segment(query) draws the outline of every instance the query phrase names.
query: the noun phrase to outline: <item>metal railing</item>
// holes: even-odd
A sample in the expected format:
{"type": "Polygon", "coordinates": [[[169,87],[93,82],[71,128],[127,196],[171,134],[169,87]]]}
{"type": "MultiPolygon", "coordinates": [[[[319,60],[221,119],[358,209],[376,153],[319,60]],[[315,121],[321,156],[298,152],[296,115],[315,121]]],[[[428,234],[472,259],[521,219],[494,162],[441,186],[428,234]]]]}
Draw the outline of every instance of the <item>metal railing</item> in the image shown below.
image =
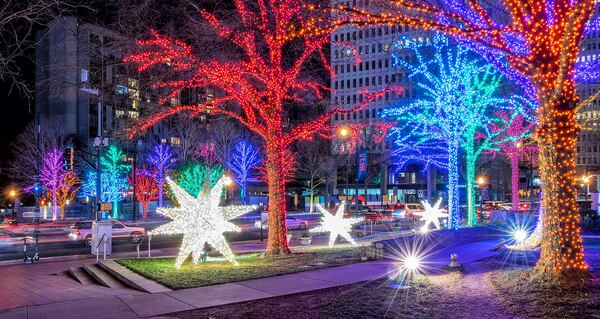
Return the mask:
{"type": "Polygon", "coordinates": [[[104,233],[96,247],[96,261],[98,264],[99,260],[99,256],[98,249],[101,243],[102,245],[103,243],[103,260],[106,260],[106,237],[106,233],[104,233]]]}

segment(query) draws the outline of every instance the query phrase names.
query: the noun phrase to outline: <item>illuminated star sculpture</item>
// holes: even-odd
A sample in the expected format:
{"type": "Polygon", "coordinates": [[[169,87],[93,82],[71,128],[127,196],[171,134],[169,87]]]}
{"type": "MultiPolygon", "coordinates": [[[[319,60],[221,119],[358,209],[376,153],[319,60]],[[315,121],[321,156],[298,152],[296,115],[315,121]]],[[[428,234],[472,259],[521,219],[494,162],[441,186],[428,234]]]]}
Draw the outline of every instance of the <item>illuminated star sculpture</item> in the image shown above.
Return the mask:
{"type": "Polygon", "coordinates": [[[440,207],[442,199],[440,197],[433,207],[430,204],[427,200],[420,201],[424,208],[424,212],[416,212],[413,214],[419,215],[424,218],[425,222],[421,229],[424,232],[428,230],[430,224],[434,224],[437,230],[441,228],[439,219],[447,216],[448,218],[449,214],[444,212],[440,207]]]}
{"type": "Polygon", "coordinates": [[[357,245],[356,241],[351,237],[349,233],[352,229],[352,225],[362,222],[364,218],[344,218],[344,202],[339,207],[334,215],[332,214],[321,206],[317,204],[317,207],[323,215],[321,220],[321,224],[309,231],[315,233],[326,232],[330,232],[329,242],[329,246],[332,247],[337,239],[338,235],[342,237],[355,246],[357,245]]]}
{"type": "Polygon", "coordinates": [[[193,263],[197,263],[202,255],[205,242],[209,244],[221,253],[225,259],[238,266],[233,253],[223,235],[224,232],[233,231],[240,231],[239,227],[227,221],[257,208],[254,206],[231,206],[219,207],[220,197],[227,177],[222,177],[211,190],[210,183],[210,177],[207,177],[201,191],[196,198],[192,196],[168,177],[166,180],[180,206],[173,208],[158,208],[157,212],[172,219],[172,221],[153,230],[151,234],[183,234],[182,243],[174,266],[178,269],[191,253],[193,263]]]}

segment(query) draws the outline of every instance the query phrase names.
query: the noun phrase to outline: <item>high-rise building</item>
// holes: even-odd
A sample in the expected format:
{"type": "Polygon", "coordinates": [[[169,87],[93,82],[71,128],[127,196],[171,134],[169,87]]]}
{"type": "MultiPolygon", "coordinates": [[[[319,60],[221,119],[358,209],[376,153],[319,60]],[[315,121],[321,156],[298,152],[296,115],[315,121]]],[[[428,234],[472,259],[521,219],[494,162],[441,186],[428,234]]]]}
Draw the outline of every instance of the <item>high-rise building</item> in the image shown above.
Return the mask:
{"type": "MultiPolygon", "coordinates": [[[[598,177],[600,173],[600,96],[597,95],[600,90],[600,80],[596,80],[590,81],[582,81],[578,83],[577,88],[580,98],[580,102],[590,102],[581,109],[578,116],[580,121],[584,123],[578,137],[576,165],[577,163],[577,171],[580,177],[586,176],[590,176],[587,180],[591,192],[598,192],[598,177]]],[[[582,43],[580,55],[578,61],[583,62],[598,61],[600,58],[600,32],[593,32],[585,35],[582,43]]],[[[585,191],[587,191],[587,185],[584,185],[585,191]]],[[[598,14],[598,7],[596,13],[598,14]]]]}
{"type": "MultiPolygon", "coordinates": [[[[385,106],[414,98],[416,93],[415,85],[406,79],[406,72],[400,68],[394,67],[391,58],[391,51],[395,42],[405,36],[409,36],[423,42],[431,33],[399,26],[377,26],[361,28],[346,26],[334,31],[331,36],[331,65],[336,76],[331,78],[331,107],[355,108],[365,101],[369,94],[380,92],[395,86],[404,88],[401,93],[391,90],[370,103],[363,109],[334,117],[331,123],[335,125],[370,123],[380,120],[379,115],[385,106]]],[[[399,198],[409,197],[414,201],[423,195],[426,188],[426,174],[421,173],[419,167],[411,165],[400,171],[392,171],[388,155],[390,148],[390,142],[386,140],[378,144],[373,143],[373,136],[368,127],[361,133],[362,137],[355,151],[349,154],[350,144],[341,137],[336,139],[333,144],[333,153],[347,154],[349,165],[342,167],[338,175],[340,179],[336,188],[338,194],[351,194],[388,195],[388,190],[399,198]],[[366,161],[367,165],[362,165],[366,161]]],[[[367,0],[337,1],[350,6],[367,7],[371,4],[367,0]]],[[[412,56],[410,52],[406,51],[406,56],[401,57],[410,60],[412,56]]],[[[433,182],[436,174],[430,171],[429,177],[433,182]]]]}

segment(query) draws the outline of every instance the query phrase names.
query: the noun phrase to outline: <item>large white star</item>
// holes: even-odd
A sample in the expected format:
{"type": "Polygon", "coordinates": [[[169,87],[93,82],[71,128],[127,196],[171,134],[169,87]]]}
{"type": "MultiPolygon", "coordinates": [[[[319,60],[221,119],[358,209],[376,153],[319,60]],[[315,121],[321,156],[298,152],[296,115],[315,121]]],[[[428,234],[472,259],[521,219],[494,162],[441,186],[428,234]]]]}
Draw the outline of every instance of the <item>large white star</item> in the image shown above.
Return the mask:
{"type": "Polygon", "coordinates": [[[319,205],[316,205],[319,210],[323,215],[320,225],[310,230],[310,232],[316,233],[323,232],[329,232],[329,247],[333,246],[338,236],[339,235],[355,246],[357,245],[356,241],[351,237],[349,233],[352,229],[353,225],[363,221],[363,218],[344,218],[344,202],[339,207],[334,215],[319,205]]]}
{"type": "Polygon", "coordinates": [[[229,220],[244,214],[256,208],[256,205],[248,206],[244,205],[219,207],[220,197],[226,178],[222,177],[211,190],[208,176],[202,188],[196,199],[169,178],[167,178],[167,182],[177,200],[179,207],[171,208],[158,208],[157,212],[172,219],[172,221],[153,230],[151,234],[184,234],[175,265],[178,270],[191,253],[193,263],[198,263],[206,242],[221,253],[226,259],[234,264],[238,265],[234,255],[223,235],[224,232],[235,231],[240,231],[239,227],[229,222],[229,220]]]}
{"type": "Polygon", "coordinates": [[[440,207],[442,199],[440,197],[433,207],[430,204],[427,200],[420,201],[424,208],[424,212],[416,212],[412,214],[420,215],[424,220],[424,224],[421,229],[421,230],[425,232],[429,229],[429,225],[433,223],[436,229],[440,229],[440,223],[439,219],[444,217],[448,217],[448,214],[444,212],[440,207]]]}

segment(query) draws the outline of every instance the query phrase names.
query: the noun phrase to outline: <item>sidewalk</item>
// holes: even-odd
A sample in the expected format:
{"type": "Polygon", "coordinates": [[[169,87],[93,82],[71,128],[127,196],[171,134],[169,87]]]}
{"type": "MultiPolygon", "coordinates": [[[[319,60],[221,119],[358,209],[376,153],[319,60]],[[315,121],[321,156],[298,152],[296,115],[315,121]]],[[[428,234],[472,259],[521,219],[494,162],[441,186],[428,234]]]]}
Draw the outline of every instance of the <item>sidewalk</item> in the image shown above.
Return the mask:
{"type": "MultiPolygon", "coordinates": [[[[106,296],[92,296],[64,302],[57,300],[50,304],[38,305],[9,310],[0,314],[0,318],[31,319],[49,318],[80,319],[84,313],[86,318],[142,318],[156,316],[181,311],[273,297],[328,288],[387,277],[385,276],[395,268],[393,261],[385,260],[341,266],[298,273],[225,284],[151,294],[128,289],[115,293],[105,292],[106,296]]],[[[448,264],[450,253],[458,253],[460,263],[466,264],[488,257],[494,254],[491,250],[498,242],[494,240],[460,245],[443,249],[427,257],[425,263],[430,267],[438,268],[448,264]]]]}

